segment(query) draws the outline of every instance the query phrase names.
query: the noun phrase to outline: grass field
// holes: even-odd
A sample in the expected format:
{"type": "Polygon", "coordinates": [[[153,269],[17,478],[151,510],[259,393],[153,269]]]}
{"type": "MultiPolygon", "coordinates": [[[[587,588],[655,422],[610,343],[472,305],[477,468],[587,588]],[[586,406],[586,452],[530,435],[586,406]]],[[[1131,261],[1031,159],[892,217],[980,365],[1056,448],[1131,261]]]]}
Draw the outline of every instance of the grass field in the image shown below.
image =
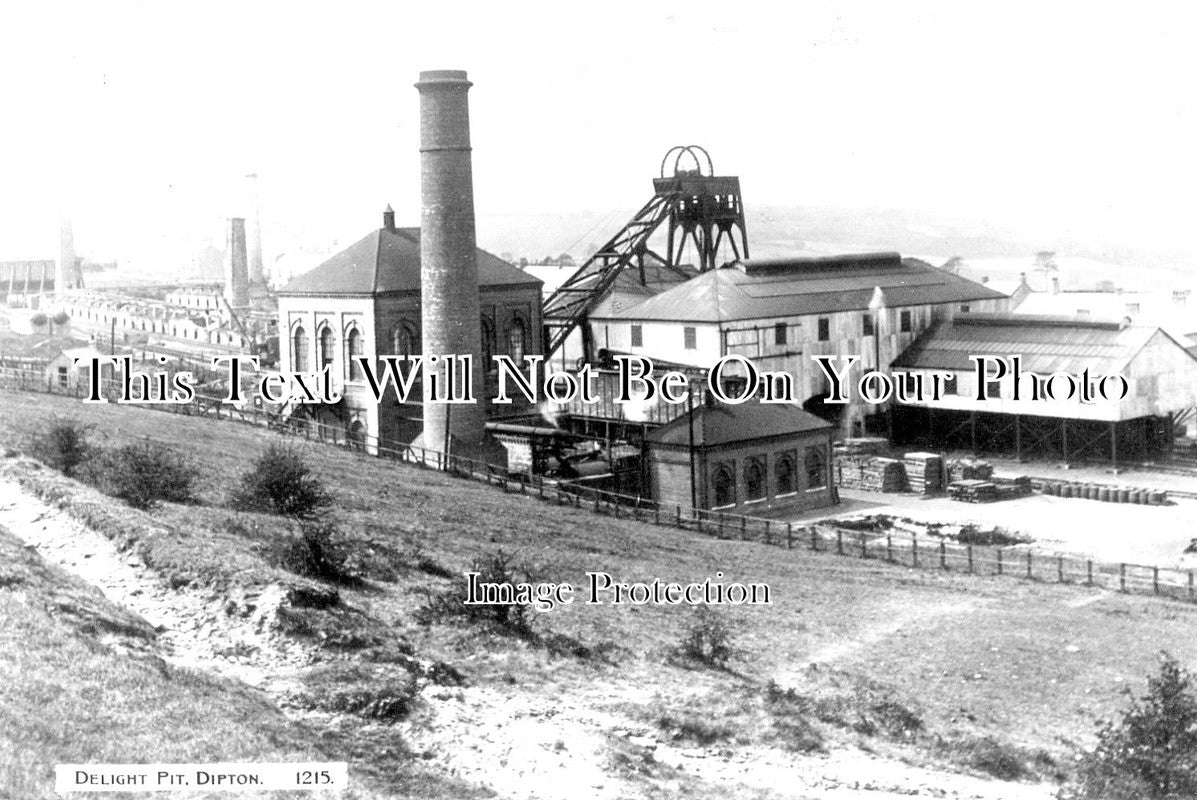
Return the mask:
{"type": "MultiPolygon", "coordinates": [[[[471,683],[527,704],[562,698],[668,739],[702,746],[779,749],[788,753],[851,746],[913,764],[1021,779],[1051,780],[1067,772],[1083,745],[1091,742],[1096,723],[1123,708],[1125,689],[1140,690],[1161,649],[1192,665],[1197,659],[1197,644],[1190,635],[1197,609],[1180,603],[1071,587],[907,569],[885,564],[720,540],[572,509],[435,473],[298,441],[337,500],[334,516],[341,528],[392,553],[397,579],[337,588],[345,600],[424,656],[452,663],[471,683]],[[579,657],[460,624],[422,624],[415,613],[429,593],[464,583],[418,564],[456,572],[497,548],[516,553],[542,580],[583,584],[586,571],[605,571],[622,580],[703,581],[721,570],[728,580],[769,583],[773,604],[727,610],[739,652],[726,671],[697,670],[672,655],[692,619],[688,607],[569,605],[534,617],[542,641],[555,635],[579,642],[603,657],[579,657]]],[[[269,580],[275,571],[257,537],[271,535],[269,526],[241,539],[223,506],[238,473],[278,435],[263,430],[133,408],[87,405],[56,397],[0,393],[0,445],[16,447],[55,414],[92,422],[96,439],[116,444],[145,436],[172,442],[199,466],[200,505],[168,506],[145,517],[189,557],[157,562],[166,576],[176,571],[188,580],[225,580],[252,564],[256,580],[269,580]]],[[[0,711],[12,719],[29,710],[43,683],[66,682],[52,667],[5,647],[10,690],[0,711]]],[[[16,738],[0,733],[8,748],[33,746],[44,764],[70,750],[41,731],[24,731],[16,738]]],[[[36,618],[45,631],[38,652],[84,648],[59,624],[36,618]]],[[[255,725],[288,727],[265,709],[239,740],[211,730],[209,739],[256,748],[255,725]]],[[[86,708],[76,700],[59,711],[60,723],[88,727],[86,708]]],[[[197,677],[180,689],[178,703],[199,703],[205,685],[197,677]]],[[[149,720],[130,717],[129,731],[149,720]]],[[[175,692],[165,683],[146,690],[175,692]]]]}

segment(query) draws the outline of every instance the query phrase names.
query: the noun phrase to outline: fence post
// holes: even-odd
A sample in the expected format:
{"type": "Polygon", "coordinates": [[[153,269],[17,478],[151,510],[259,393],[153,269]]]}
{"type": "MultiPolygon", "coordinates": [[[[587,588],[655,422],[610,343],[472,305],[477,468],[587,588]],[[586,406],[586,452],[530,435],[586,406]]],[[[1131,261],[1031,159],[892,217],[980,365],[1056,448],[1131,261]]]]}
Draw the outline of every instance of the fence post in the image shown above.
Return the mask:
{"type": "Polygon", "coordinates": [[[747,536],[747,516],[741,516],[741,524],[740,537],[741,541],[746,540],[747,536]]]}
{"type": "Polygon", "coordinates": [[[918,555],[918,542],[917,535],[912,535],[912,566],[917,568],[919,566],[918,555]]]}
{"type": "Polygon", "coordinates": [[[859,532],[860,553],[862,559],[867,559],[868,555],[867,550],[867,541],[864,530],[859,532]]]}
{"type": "Polygon", "coordinates": [[[996,550],[996,557],[997,575],[1002,575],[1003,571],[1002,548],[998,547],[996,550]]]}
{"type": "Polygon", "coordinates": [[[892,563],[894,560],[893,553],[892,534],[887,531],[886,538],[886,557],[887,561],[892,563]]]}
{"type": "Polygon", "coordinates": [[[946,544],[942,539],[939,544],[939,551],[940,569],[947,569],[946,558],[946,544]]]}
{"type": "Polygon", "coordinates": [[[1194,574],[1192,570],[1188,570],[1188,597],[1191,602],[1194,598],[1194,574]]]}
{"type": "Polygon", "coordinates": [[[1063,555],[1057,555],[1057,570],[1058,582],[1063,583],[1064,581],[1064,559],[1063,555]]]}
{"type": "Polygon", "coordinates": [[[1126,592],[1126,564],[1121,562],[1120,567],[1120,592],[1126,592]]]}
{"type": "Polygon", "coordinates": [[[816,525],[812,525],[810,528],[810,546],[812,551],[818,551],[818,531],[816,525]]]}
{"type": "Polygon", "coordinates": [[[724,537],[725,514],[723,512],[719,512],[718,517],[718,522],[717,535],[719,539],[725,538],[724,537]]]}
{"type": "Polygon", "coordinates": [[[1153,566],[1153,592],[1158,595],[1160,591],[1159,584],[1159,570],[1158,566],[1153,566]]]}
{"type": "Polygon", "coordinates": [[[842,529],[836,528],[836,533],[837,555],[844,555],[843,546],[843,534],[842,529]]]}
{"type": "MultiPolygon", "coordinates": [[[[788,550],[793,548],[793,538],[792,523],[787,521],[786,526],[786,545],[788,550]]],[[[1192,586],[1192,574],[1190,571],[1190,586],[1192,586]]]]}
{"type": "Polygon", "coordinates": [[[659,502],[654,501],[654,524],[660,525],[660,506],[659,502]]]}
{"type": "Polygon", "coordinates": [[[1086,582],[1088,586],[1092,586],[1094,582],[1093,579],[1093,562],[1091,559],[1087,561],[1087,578],[1086,582]]]}
{"type": "Polygon", "coordinates": [[[594,493],[594,510],[597,514],[600,510],[600,492],[596,489],[594,493]]]}
{"type": "Polygon", "coordinates": [[[679,503],[676,507],[676,516],[675,520],[676,524],[676,527],[680,528],[682,527],[681,516],[681,507],[679,503]]]}
{"type": "Polygon", "coordinates": [[[540,499],[544,499],[544,479],[538,476],[537,475],[536,482],[540,499]]]}
{"type": "Polygon", "coordinates": [[[765,521],[764,534],[764,539],[766,545],[771,544],[770,524],[770,520],[766,519],[765,521]]]}
{"type": "Polygon", "coordinates": [[[969,574],[972,574],[974,571],[974,562],[973,547],[971,543],[966,546],[967,555],[968,569],[969,574]]]}
{"type": "Polygon", "coordinates": [[[1026,553],[1026,575],[1027,579],[1033,579],[1032,562],[1032,551],[1028,550],[1026,553]]]}

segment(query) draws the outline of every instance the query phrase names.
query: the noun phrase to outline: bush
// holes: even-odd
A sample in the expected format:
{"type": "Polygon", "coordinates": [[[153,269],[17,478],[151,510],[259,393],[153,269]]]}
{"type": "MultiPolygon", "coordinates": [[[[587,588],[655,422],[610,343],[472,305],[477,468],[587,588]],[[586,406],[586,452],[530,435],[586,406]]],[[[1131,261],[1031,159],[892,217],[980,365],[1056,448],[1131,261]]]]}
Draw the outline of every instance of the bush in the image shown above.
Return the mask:
{"type": "Polygon", "coordinates": [[[1148,679],[1148,690],[1141,698],[1131,698],[1130,707],[1119,722],[1108,721],[1100,728],[1098,746],[1082,761],[1076,786],[1061,797],[1081,799],[1138,800],[1142,798],[1173,799],[1197,797],[1197,699],[1191,690],[1192,675],[1167,653],[1162,653],[1159,674],[1148,679]]]}
{"type": "Polygon", "coordinates": [[[64,311],[58,311],[51,319],[54,324],[60,326],[67,324],[71,319],[68,313],[64,311]]]}
{"type": "Polygon", "coordinates": [[[233,498],[234,505],[247,510],[262,510],[304,518],[311,518],[321,509],[331,504],[331,498],[299,452],[291,448],[279,445],[270,445],[254,464],[250,471],[242,475],[241,484],[233,498]]]}
{"type": "Polygon", "coordinates": [[[694,618],[686,630],[679,649],[682,655],[711,667],[724,668],[734,654],[732,630],[723,617],[706,606],[696,606],[694,613],[694,618]]]}
{"type": "Polygon", "coordinates": [[[336,526],[326,520],[304,519],[299,522],[300,535],[290,540],[283,546],[277,559],[279,566],[303,576],[338,582],[357,583],[364,577],[360,562],[349,543],[339,537],[336,526]]]}
{"type": "Polygon", "coordinates": [[[134,508],[150,509],[162,502],[186,503],[194,500],[193,487],[196,471],[181,454],[162,444],[147,441],[123,446],[104,455],[95,468],[95,478],[104,491],[125,501],[134,508]]]}
{"type": "Polygon", "coordinates": [[[55,417],[51,422],[49,428],[31,438],[29,444],[30,455],[48,466],[61,472],[68,477],[74,476],[77,470],[93,453],[93,449],[88,442],[88,435],[92,427],[74,420],[55,417]]]}
{"type": "Polygon", "coordinates": [[[46,314],[38,312],[32,315],[29,320],[30,324],[37,328],[46,325],[48,319],[46,314]]]}
{"type": "MultiPolygon", "coordinates": [[[[531,606],[522,604],[465,604],[466,589],[458,583],[438,594],[430,595],[427,603],[419,612],[420,619],[427,623],[445,618],[460,617],[472,622],[492,623],[508,632],[526,636],[531,635],[531,606]]],[[[468,571],[479,573],[478,582],[514,585],[520,583],[535,583],[527,567],[516,561],[516,557],[501,550],[473,561],[468,571]]]]}

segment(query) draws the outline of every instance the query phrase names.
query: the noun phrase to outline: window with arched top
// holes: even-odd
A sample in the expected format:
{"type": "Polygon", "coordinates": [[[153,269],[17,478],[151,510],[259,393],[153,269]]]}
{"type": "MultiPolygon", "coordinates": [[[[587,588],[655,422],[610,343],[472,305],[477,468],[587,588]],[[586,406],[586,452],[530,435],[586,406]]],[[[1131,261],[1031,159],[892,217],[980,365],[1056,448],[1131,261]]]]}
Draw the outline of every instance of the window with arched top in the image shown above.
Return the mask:
{"type": "Polygon", "coordinates": [[[363,338],[359,329],[355,325],[349,331],[346,337],[346,352],[349,380],[362,380],[364,376],[361,364],[358,360],[363,355],[363,338]]]}
{"type": "Polygon", "coordinates": [[[766,493],[765,472],[761,459],[753,458],[747,460],[744,470],[746,500],[751,501],[763,499],[766,493]]]}
{"type": "Polygon", "coordinates": [[[403,321],[392,332],[392,344],[393,354],[406,357],[420,354],[420,346],[419,337],[414,326],[407,321],[403,321]]]}
{"type": "Polygon", "coordinates": [[[495,352],[495,328],[493,323],[484,316],[481,320],[481,348],[483,371],[488,371],[494,366],[493,359],[495,352]]]}
{"type": "Polygon", "coordinates": [[[805,464],[807,476],[807,489],[824,487],[827,481],[826,464],[823,448],[819,446],[806,447],[805,464]]]}
{"type": "Polygon", "coordinates": [[[517,365],[522,365],[525,352],[525,338],[526,330],[522,319],[517,317],[512,320],[507,329],[507,346],[508,354],[517,365]]]}
{"type": "Polygon", "coordinates": [[[775,472],[776,494],[779,495],[791,493],[796,490],[795,481],[795,477],[794,460],[790,455],[779,456],[775,462],[775,472]]]}
{"type": "Polygon", "coordinates": [[[734,505],[736,501],[735,478],[734,472],[730,465],[724,464],[718,466],[713,474],[712,481],[714,500],[713,505],[717,507],[734,505]]]}
{"type": "Polygon", "coordinates": [[[323,370],[326,367],[330,366],[334,363],[335,355],[335,335],[330,327],[326,325],[320,331],[318,341],[318,352],[317,356],[319,369],[323,370]]]}
{"type": "Polygon", "coordinates": [[[292,354],[293,370],[296,372],[306,372],[310,370],[309,353],[309,342],[307,334],[302,325],[295,327],[292,340],[292,354]]]}

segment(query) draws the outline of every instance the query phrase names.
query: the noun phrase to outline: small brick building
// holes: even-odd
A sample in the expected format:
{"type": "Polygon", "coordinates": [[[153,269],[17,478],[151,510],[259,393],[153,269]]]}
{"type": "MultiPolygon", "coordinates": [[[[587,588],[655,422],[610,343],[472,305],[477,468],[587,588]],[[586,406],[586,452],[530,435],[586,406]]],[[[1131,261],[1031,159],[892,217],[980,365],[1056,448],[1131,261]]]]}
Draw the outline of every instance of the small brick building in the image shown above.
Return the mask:
{"type": "Polygon", "coordinates": [[[806,509],[836,504],[831,468],[831,441],[836,426],[794,405],[749,402],[741,405],[704,404],[651,432],[645,441],[653,498],[665,504],[749,514],[776,508],[806,509]]]}

